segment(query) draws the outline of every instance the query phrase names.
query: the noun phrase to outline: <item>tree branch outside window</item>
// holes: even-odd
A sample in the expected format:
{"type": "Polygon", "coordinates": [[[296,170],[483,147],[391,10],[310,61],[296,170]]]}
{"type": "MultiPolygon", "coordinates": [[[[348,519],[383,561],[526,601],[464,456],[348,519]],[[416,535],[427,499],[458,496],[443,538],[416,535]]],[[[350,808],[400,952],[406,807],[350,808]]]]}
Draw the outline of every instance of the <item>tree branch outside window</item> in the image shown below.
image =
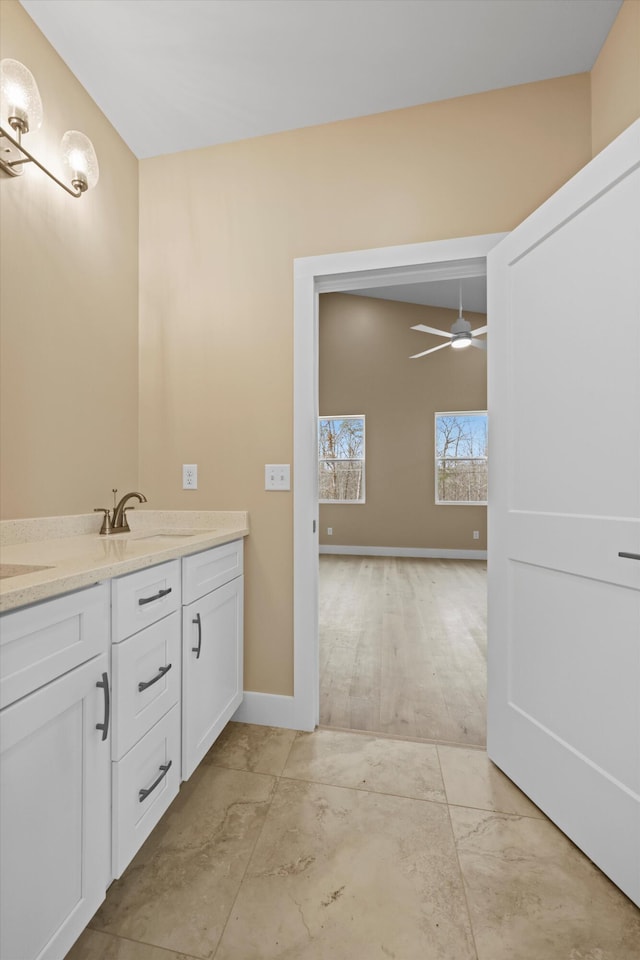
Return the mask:
{"type": "Polygon", "coordinates": [[[346,503],[365,503],[365,416],[350,416],[340,417],[320,417],[318,432],[319,460],[319,502],[346,503]]]}
{"type": "Polygon", "coordinates": [[[436,504],[487,504],[487,463],[488,449],[487,416],[486,411],[435,413],[435,446],[436,504]]]}

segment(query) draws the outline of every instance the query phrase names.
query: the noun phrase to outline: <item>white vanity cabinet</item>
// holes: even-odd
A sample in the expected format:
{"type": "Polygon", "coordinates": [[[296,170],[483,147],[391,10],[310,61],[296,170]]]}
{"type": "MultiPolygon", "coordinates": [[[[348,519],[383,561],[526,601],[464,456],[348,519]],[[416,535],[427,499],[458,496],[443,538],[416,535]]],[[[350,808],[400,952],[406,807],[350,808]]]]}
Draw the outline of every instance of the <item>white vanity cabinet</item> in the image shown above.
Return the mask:
{"type": "Polygon", "coordinates": [[[181,780],[180,697],[181,691],[181,629],[180,612],[181,596],[180,561],[173,561],[144,569],[112,581],[112,610],[114,725],[112,748],[112,871],[115,878],[119,877],[177,794],[181,780]]]}
{"type": "Polygon", "coordinates": [[[99,585],[3,615],[0,621],[0,658],[3,680],[0,720],[0,958],[11,960],[61,960],[103,901],[110,878],[110,732],[111,708],[108,649],[109,635],[109,584],[99,585]]]}
{"type": "Polygon", "coordinates": [[[182,779],[188,779],[240,704],[243,697],[243,541],[239,540],[183,558],[183,680],[182,703],[182,779]]]}

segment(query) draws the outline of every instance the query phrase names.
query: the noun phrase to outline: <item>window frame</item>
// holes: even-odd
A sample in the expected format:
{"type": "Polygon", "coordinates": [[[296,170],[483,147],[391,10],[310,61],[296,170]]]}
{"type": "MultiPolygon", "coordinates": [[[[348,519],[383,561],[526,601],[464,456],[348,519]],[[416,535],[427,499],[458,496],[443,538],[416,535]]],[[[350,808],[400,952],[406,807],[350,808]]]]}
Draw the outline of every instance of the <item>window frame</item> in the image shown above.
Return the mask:
{"type": "Polygon", "coordinates": [[[434,411],[434,501],[436,506],[488,506],[488,500],[439,500],[439,462],[443,460],[457,461],[458,460],[479,462],[488,464],[488,410],[434,411]],[[487,454],[483,457],[472,457],[468,456],[458,457],[445,457],[439,456],[437,447],[438,437],[438,417],[457,416],[463,417],[478,416],[484,416],[486,420],[487,438],[487,454]]]}
{"type": "Polygon", "coordinates": [[[362,463],[362,469],[361,498],[357,500],[351,500],[324,499],[318,496],[318,503],[334,505],[361,505],[366,503],[366,418],[364,414],[339,416],[341,415],[318,416],[317,425],[317,440],[316,444],[317,454],[318,488],[319,492],[320,463],[362,463]],[[343,421],[346,420],[362,420],[362,458],[329,458],[320,456],[320,421],[343,421]]]}

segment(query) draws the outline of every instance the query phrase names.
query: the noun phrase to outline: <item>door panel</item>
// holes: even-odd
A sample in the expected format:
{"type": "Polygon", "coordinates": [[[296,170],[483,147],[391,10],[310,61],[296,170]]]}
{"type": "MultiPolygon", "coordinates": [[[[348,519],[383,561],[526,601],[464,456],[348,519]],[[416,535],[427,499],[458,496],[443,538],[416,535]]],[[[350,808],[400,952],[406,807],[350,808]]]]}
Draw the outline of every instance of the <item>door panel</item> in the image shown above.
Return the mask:
{"type": "Polygon", "coordinates": [[[0,806],[2,923],[0,930],[0,957],[53,960],[64,956],[103,901],[110,873],[109,830],[110,744],[95,727],[104,721],[104,692],[95,685],[108,670],[108,656],[103,654],[4,709],[0,735],[2,770],[0,806]]]}
{"type": "Polygon", "coordinates": [[[491,431],[489,553],[488,755],[639,905],[640,901],[640,562],[618,557],[619,551],[640,552],[640,125],[638,121],[489,254],[489,411],[491,431]]]}
{"type": "Polygon", "coordinates": [[[575,752],[588,756],[605,774],[626,783],[637,793],[640,789],[640,772],[635,754],[640,726],[640,701],[637,697],[638,674],[631,669],[620,671],[621,664],[632,668],[637,658],[637,642],[634,636],[640,623],[640,593],[583,577],[561,574],[543,567],[515,562],[512,567],[511,643],[509,669],[509,699],[514,709],[541,725],[575,752]],[[618,692],[605,711],[601,705],[602,691],[612,687],[618,692]],[[609,613],[613,606],[617,611],[617,629],[613,630],[609,613]],[[570,709],[564,708],[570,694],[570,709]]]}
{"type": "Polygon", "coordinates": [[[240,704],[243,697],[243,577],[238,577],[183,608],[183,661],[182,776],[184,780],[188,779],[240,704]]]}

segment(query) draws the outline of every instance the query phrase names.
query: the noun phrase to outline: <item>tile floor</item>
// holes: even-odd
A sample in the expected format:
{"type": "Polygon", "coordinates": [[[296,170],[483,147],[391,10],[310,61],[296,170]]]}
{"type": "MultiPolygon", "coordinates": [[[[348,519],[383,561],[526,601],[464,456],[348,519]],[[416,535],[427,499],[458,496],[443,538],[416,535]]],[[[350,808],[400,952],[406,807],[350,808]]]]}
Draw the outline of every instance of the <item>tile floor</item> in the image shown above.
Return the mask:
{"type": "Polygon", "coordinates": [[[122,877],[110,887],[106,900],[66,960],[394,960],[638,960],[640,956],[640,912],[487,759],[484,751],[324,730],[310,734],[230,723],[122,877]]]}

